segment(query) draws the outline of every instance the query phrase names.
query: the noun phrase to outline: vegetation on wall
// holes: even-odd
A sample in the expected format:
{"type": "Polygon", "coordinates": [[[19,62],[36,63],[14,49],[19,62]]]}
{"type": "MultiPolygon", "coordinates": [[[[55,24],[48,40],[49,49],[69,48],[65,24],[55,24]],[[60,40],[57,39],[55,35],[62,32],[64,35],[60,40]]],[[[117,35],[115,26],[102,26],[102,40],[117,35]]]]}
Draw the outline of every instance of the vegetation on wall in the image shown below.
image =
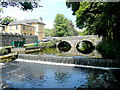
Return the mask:
{"type": "MultiPolygon", "coordinates": [[[[57,42],[59,41],[57,40],[53,40],[46,42],[42,42],[38,43],[38,47],[43,47],[48,48],[55,47],[57,42]]],[[[30,47],[35,47],[35,44],[30,44],[32,45],[26,45],[25,48],[30,47]]]]}
{"type": "Polygon", "coordinates": [[[39,47],[43,47],[48,48],[56,47],[57,40],[52,40],[48,42],[39,43],[39,47]]]}

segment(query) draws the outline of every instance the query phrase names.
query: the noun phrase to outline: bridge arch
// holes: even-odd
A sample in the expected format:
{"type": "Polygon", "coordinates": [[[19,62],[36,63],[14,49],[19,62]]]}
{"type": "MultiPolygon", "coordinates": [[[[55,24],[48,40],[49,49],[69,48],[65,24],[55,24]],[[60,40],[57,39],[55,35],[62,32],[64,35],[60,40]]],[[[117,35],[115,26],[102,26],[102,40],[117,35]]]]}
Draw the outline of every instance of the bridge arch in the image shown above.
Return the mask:
{"type": "Polygon", "coordinates": [[[60,50],[66,52],[70,50],[72,46],[71,45],[69,42],[65,41],[60,41],[62,42],[59,42],[57,46],[59,49],[60,50]]]}
{"type": "Polygon", "coordinates": [[[81,53],[86,54],[90,54],[95,48],[95,47],[92,42],[87,40],[83,40],[83,41],[78,42],[76,46],[77,51],[79,51],[81,53]]]}

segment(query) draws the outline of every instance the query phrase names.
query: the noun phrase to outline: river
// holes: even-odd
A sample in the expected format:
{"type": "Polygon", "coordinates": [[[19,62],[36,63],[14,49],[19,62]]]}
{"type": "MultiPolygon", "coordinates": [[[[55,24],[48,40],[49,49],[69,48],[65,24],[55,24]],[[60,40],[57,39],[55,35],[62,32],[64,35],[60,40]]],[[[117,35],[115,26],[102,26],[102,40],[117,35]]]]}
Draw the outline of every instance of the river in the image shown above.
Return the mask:
{"type": "MultiPolygon", "coordinates": [[[[91,87],[91,85],[95,85],[91,83],[95,82],[97,79],[99,80],[100,75],[107,74],[105,73],[109,74],[109,72],[108,71],[104,71],[91,69],[87,69],[72,67],[60,66],[52,65],[40,64],[38,63],[22,62],[15,61],[11,63],[7,63],[3,66],[7,66],[2,69],[2,79],[3,83],[7,85],[11,88],[75,88],[79,87],[82,88],[86,88],[91,87]]],[[[99,84],[99,83],[94,84],[96,85],[99,84]]]]}

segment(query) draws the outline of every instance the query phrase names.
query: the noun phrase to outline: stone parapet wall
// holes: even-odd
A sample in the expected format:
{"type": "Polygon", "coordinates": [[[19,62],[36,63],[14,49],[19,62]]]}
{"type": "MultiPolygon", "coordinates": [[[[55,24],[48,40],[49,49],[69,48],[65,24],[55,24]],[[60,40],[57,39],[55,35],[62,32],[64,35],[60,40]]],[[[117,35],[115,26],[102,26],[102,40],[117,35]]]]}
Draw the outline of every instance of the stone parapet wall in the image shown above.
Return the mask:
{"type": "Polygon", "coordinates": [[[30,43],[34,43],[38,40],[38,36],[28,35],[12,34],[13,33],[0,33],[0,47],[5,46],[12,46],[12,41],[21,41],[25,40],[26,42],[24,43],[28,44],[30,43]]]}

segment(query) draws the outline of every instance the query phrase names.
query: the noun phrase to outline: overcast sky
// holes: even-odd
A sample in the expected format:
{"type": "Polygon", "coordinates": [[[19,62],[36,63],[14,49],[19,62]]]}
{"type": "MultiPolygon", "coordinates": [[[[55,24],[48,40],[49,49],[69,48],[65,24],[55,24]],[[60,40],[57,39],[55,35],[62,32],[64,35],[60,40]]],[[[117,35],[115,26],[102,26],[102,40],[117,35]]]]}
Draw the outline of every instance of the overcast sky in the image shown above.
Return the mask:
{"type": "Polygon", "coordinates": [[[17,20],[32,19],[39,19],[37,18],[41,17],[43,18],[43,22],[46,24],[45,27],[45,28],[49,28],[49,29],[53,28],[54,21],[55,17],[58,13],[66,15],[65,16],[65,17],[73,21],[73,22],[75,26],[75,23],[76,17],[72,15],[72,12],[70,8],[68,10],[65,3],[66,0],[41,0],[40,2],[40,6],[41,5],[44,7],[37,8],[32,11],[32,12],[30,11],[26,12],[28,11],[23,11],[19,9],[21,8],[13,7],[5,8],[3,9],[4,13],[1,14],[2,17],[11,16],[17,18],[17,20]]]}

